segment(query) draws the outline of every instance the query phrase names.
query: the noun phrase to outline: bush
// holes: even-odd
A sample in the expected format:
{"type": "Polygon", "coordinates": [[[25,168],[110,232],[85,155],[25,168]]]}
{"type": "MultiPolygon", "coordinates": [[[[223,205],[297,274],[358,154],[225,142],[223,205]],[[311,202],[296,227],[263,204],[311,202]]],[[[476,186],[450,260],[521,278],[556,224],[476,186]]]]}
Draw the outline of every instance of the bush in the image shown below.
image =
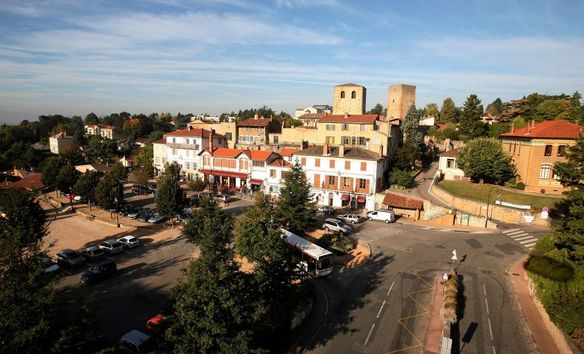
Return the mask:
{"type": "Polygon", "coordinates": [[[207,184],[202,179],[197,177],[196,179],[191,181],[189,184],[189,188],[194,191],[203,191],[205,188],[207,184]]]}
{"type": "Polygon", "coordinates": [[[521,190],[525,190],[525,184],[522,182],[520,182],[516,184],[515,187],[517,189],[521,190]]]}
{"type": "Polygon", "coordinates": [[[569,264],[557,261],[551,257],[543,256],[539,256],[532,255],[529,258],[525,266],[527,270],[548,279],[556,281],[565,282],[573,278],[574,276],[574,269],[569,264]]]}
{"type": "Polygon", "coordinates": [[[345,254],[350,251],[354,248],[353,240],[349,237],[339,232],[333,233],[328,233],[319,239],[316,243],[322,247],[326,248],[331,249],[341,254],[345,254]]]}
{"type": "Polygon", "coordinates": [[[403,170],[395,169],[397,170],[392,171],[389,178],[389,181],[391,185],[395,185],[400,186],[406,188],[413,188],[415,185],[414,177],[412,176],[410,172],[403,170]]]}

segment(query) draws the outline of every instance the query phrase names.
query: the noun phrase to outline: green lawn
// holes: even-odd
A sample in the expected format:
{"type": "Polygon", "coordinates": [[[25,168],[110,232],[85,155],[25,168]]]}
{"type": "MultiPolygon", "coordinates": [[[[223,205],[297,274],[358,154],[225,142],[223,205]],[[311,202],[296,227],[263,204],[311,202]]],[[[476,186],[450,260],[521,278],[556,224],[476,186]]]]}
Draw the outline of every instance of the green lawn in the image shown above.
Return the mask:
{"type": "MultiPolygon", "coordinates": [[[[468,182],[452,181],[442,181],[437,185],[452,194],[459,197],[487,202],[489,191],[493,186],[488,184],[476,184],[468,182]]],[[[495,200],[500,200],[506,202],[523,205],[529,205],[534,208],[552,207],[561,197],[542,196],[525,194],[518,192],[511,192],[507,190],[503,190],[500,196],[496,197],[495,189],[491,193],[491,203],[495,200]]]]}

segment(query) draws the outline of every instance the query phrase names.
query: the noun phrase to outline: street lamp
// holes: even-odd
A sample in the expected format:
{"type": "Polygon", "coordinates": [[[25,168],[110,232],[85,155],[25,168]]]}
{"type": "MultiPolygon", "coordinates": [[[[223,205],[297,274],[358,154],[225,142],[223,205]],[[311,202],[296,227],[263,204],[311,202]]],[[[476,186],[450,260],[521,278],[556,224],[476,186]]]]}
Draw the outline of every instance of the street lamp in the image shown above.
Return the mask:
{"type": "Polygon", "coordinates": [[[484,227],[487,228],[487,226],[489,218],[488,219],[489,211],[490,200],[491,192],[494,190],[496,190],[496,195],[500,195],[501,191],[500,187],[494,186],[490,188],[488,195],[487,201],[487,205],[485,219],[485,223],[484,227]]]}

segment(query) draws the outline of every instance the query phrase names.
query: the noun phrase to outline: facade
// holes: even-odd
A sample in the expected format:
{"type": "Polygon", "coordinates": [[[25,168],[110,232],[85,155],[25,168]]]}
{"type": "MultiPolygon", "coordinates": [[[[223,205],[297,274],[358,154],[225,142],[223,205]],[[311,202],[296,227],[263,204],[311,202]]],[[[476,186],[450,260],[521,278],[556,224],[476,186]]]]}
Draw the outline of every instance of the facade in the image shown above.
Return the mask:
{"type": "Polygon", "coordinates": [[[343,115],[347,114],[354,115],[361,115],[365,113],[366,109],[366,88],[363,86],[351,83],[334,86],[333,103],[333,115],[343,115]]]}
{"type": "Polygon", "coordinates": [[[202,151],[200,155],[201,159],[201,167],[199,171],[203,174],[204,181],[217,186],[224,186],[232,188],[240,188],[248,185],[251,178],[252,162],[251,151],[247,150],[243,150],[226,148],[214,148],[216,149],[202,151]]]}
{"type": "Polygon", "coordinates": [[[307,178],[312,187],[312,191],[318,204],[338,207],[347,206],[362,207],[368,210],[375,210],[375,193],[382,188],[383,174],[386,168],[387,161],[381,155],[359,147],[346,147],[342,145],[334,147],[325,144],[321,146],[313,146],[293,154],[293,160],[301,164],[306,173],[307,178]]]}
{"type": "Polygon", "coordinates": [[[248,149],[259,150],[261,147],[269,144],[269,135],[275,133],[281,133],[281,126],[278,122],[273,120],[270,118],[263,118],[256,114],[253,118],[243,120],[237,123],[237,138],[235,146],[240,149],[248,149]]]}
{"type": "Polygon", "coordinates": [[[197,129],[190,126],[187,129],[175,131],[165,134],[163,139],[153,143],[154,167],[159,171],[163,170],[164,164],[176,162],[181,167],[181,171],[186,179],[189,180],[195,179],[198,175],[200,178],[199,169],[201,164],[200,153],[205,149],[211,150],[215,147],[226,147],[225,139],[222,135],[216,134],[214,130],[197,129]]]}
{"type": "Polygon", "coordinates": [[[298,119],[302,122],[302,126],[308,128],[316,128],[318,123],[322,117],[326,115],[325,113],[307,113],[298,117],[298,119]]]}
{"type": "Polygon", "coordinates": [[[98,135],[104,137],[102,138],[111,139],[115,139],[118,137],[117,130],[114,126],[108,125],[85,125],[85,133],[87,136],[98,135]]]}
{"type": "Polygon", "coordinates": [[[525,184],[527,192],[558,194],[563,192],[564,188],[559,181],[559,177],[553,172],[553,167],[556,162],[562,162],[566,160],[565,154],[567,147],[574,145],[577,138],[584,135],[584,126],[561,120],[547,121],[537,124],[532,120],[527,127],[516,130],[512,124],[510,132],[501,134],[500,138],[503,144],[504,151],[510,154],[517,169],[518,181],[525,184]]]}
{"type": "Polygon", "coordinates": [[[228,148],[234,148],[237,138],[237,126],[235,121],[217,122],[205,119],[200,119],[189,122],[189,126],[193,128],[204,129],[209,131],[214,130],[217,134],[225,136],[226,143],[228,148]]]}
{"type": "Polygon", "coordinates": [[[49,138],[49,145],[51,153],[56,154],[60,154],[68,152],[77,151],[77,146],[73,137],[68,135],[67,136],[65,132],[61,132],[54,135],[49,138]]]}
{"type": "Polygon", "coordinates": [[[290,172],[290,168],[293,166],[291,162],[288,161],[283,158],[277,158],[271,162],[268,166],[267,171],[267,176],[265,188],[265,193],[273,195],[279,195],[281,187],[284,185],[287,176],[290,172]]]}
{"type": "Polygon", "coordinates": [[[468,180],[468,177],[465,177],[464,171],[458,168],[457,163],[457,156],[460,150],[461,149],[454,149],[440,154],[439,159],[439,170],[441,177],[445,180],[468,180]]]}
{"type": "Polygon", "coordinates": [[[388,87],[387,119],[389,120],[396,119],[403,120],[406,115],[408,110],[413,103],[415,103],[416,93],[416,86],[410,85],[398,84],[400,85],[393,85],[388,87]]]}

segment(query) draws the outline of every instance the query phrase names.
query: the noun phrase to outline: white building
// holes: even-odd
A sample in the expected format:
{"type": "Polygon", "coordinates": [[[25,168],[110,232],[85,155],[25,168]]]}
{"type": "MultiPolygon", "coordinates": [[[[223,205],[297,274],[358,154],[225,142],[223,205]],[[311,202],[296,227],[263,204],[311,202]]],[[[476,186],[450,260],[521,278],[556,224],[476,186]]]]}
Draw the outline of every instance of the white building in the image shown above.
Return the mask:
{"type": "Polygon", "coordinates": [[[454,149],[440,154],[439,159],[439,171],[441,175],[444,180],[462,180],[469,179],[465,175],[464,171],[457,167],[457,156],[460,150],[461,149],[454,149]]]}
{"type": "Polygon", "coordinates": [[[312,187],[312,191],[319,205],[325,205],[337,207],[350,206],[363,207],[368,210],[375,210],[375,192],[382,188],[383,174],[386,168],[387,160],[378,154],[366,149],[358,147],[346,147],[342,145],[333,147],[325,145],[310,147],[294,154],[293,159],[301,164],[306,173],[307,178],[312,187]]]}
{"type": "Polygon", "coordinates": [[[301,116],[305,114],[331,114],[332,112],[332,107],[328,105],[313,105],[305,108],[299,108],[295,110],[294,118],[298,119],[301,116]]]}
{"type": "Polygon", "coordinates": [[[200,153],[205,149],[213,150],[216,147],[223,147],[227,145],[224,137],[211,131],[189,127],[183,130],[179,130],[165,134],[162,139],[153,143],[153,161],[154,167],[159,171],[163,171],[165,163],[171,163],[175,162],[179,165],[184,176],[190,181],[200,175],[198,171],[200,167],[201,163],[200,153]]]}
{"type": "Polygon", "coordinates": [[[116,127],[109,125],[95,125],[91,124],[93,125],[85,125],[85,133],[87,136],[98,135],[104,137],[102,138],[110,139],[114,139],[118,136],[116,127]]]}
{"type": "Polygon", "coordinates": [[[68,135],[67,136],[65,132],[61,132],[54,135],[49,138],[49,144],[51,153],[56,154],[61,154],[66,152],[77,151],[77,146],[73,137],[68,135]]]}

